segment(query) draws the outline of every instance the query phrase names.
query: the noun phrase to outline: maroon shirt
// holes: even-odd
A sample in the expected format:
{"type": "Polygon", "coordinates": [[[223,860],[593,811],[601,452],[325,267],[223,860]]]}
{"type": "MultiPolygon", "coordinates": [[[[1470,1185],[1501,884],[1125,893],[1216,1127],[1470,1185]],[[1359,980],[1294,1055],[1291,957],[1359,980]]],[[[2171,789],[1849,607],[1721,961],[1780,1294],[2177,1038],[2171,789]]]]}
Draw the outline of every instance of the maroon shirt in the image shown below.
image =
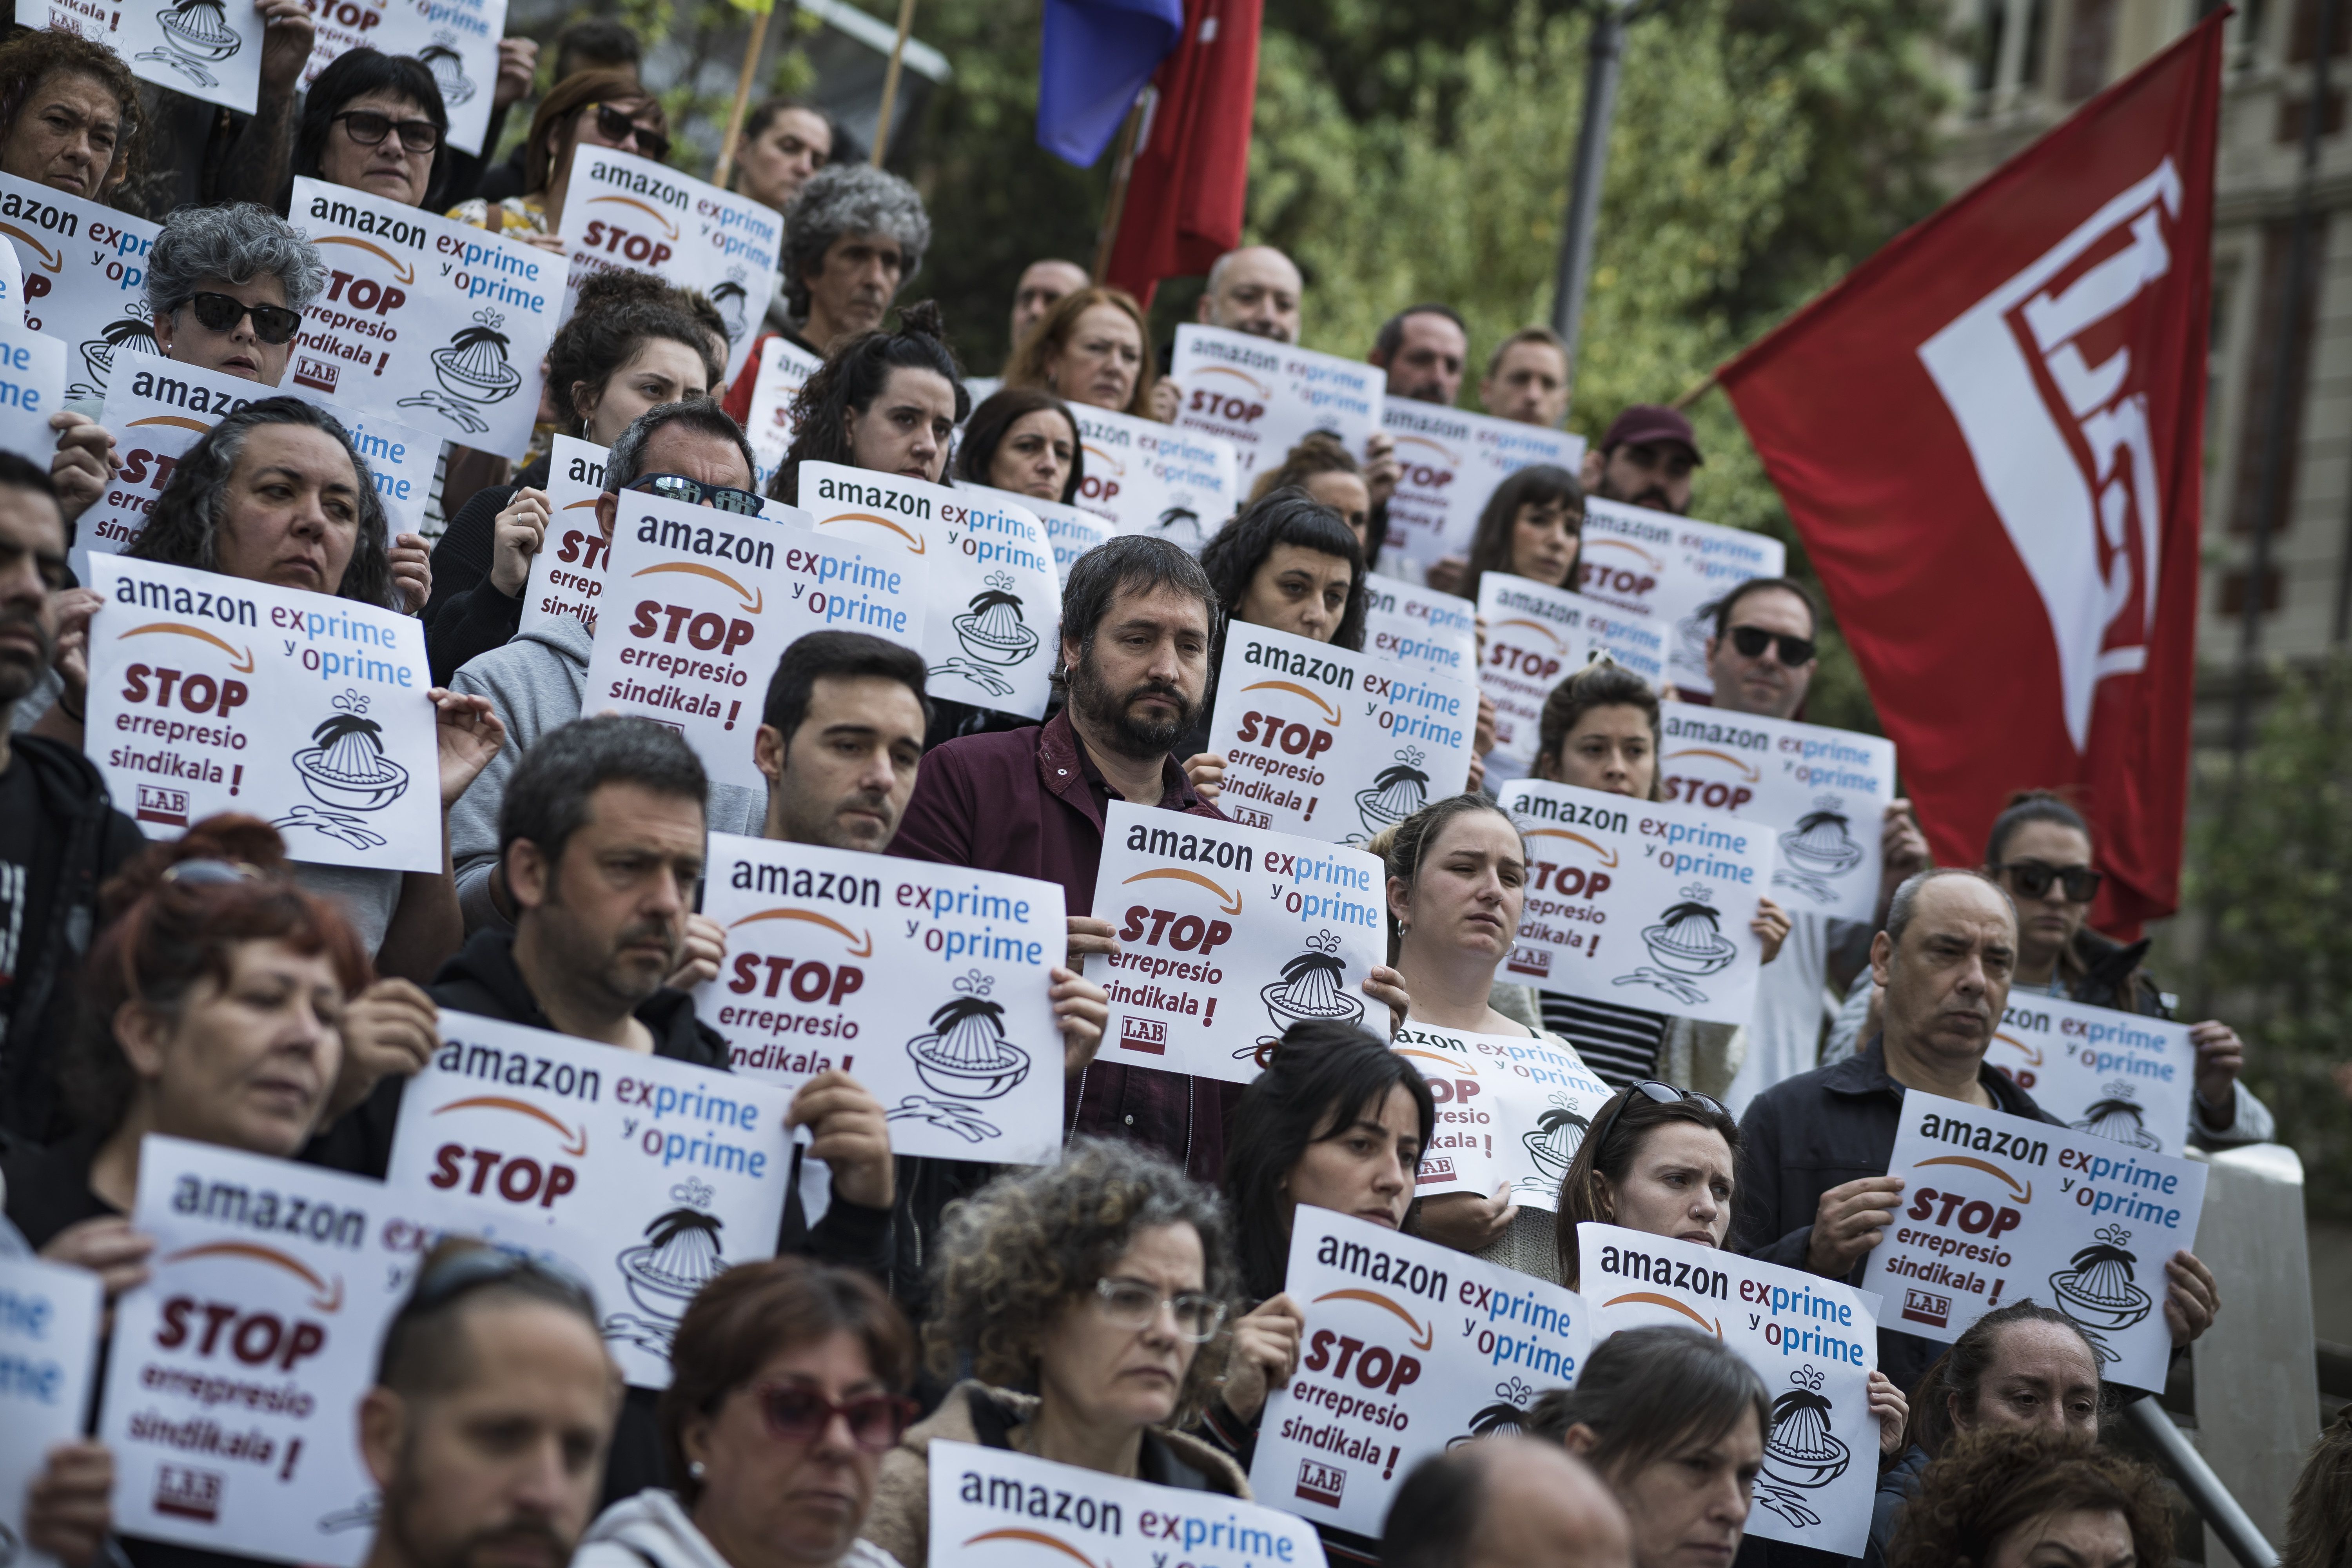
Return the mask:
{"type": "MultiPolygon", "coordinates": [[[[1024,876],[1061,884],[1070,916],[1091,915],[1110,789],[1076,736],[1065,709],[1042,727],[958,737],[927,752],[889,854],[1024,876]]],[[[1242,1086],[1097,1060],[1066,1093],[1066,1117],[1073,1132],[1132,1138],[1177,1160],[1198,1180],[1213,1184],[1221,1173],[1224,1125],[1242,1086]]],[[[1158,807],[1228,821],[1193,789],[1172,753],[1162,763],[1165,790],[1158,807]]]]}

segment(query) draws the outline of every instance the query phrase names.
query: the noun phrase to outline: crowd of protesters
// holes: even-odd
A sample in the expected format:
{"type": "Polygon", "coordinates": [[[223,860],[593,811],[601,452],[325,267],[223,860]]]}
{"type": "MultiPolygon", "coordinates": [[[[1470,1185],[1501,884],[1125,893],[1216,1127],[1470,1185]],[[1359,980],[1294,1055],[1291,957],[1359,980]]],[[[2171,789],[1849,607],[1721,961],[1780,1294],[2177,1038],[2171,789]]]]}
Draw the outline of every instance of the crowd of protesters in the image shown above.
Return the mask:
{"type": "MultiPolygon", "coordinates": [[[[1600,1222],[1853,1280],[1901,1202],[1887,1166],[1907,1090],[2049,1120],[1985,1055],[2012,991],[2157,1015],[2170,1005],[2145,955],[2091,929],[2098,847],[2075,806],[2024,780],[1975,867],[1936,867],[1905,803],[1888,808],[1876,918],[1840,922],[1758,901],[1748,919],[1767,961],[1752,1021],[1738,1030],[1503,978],[1527,898],[1528,839],[1478,782],[1381,833],[1389,943],[1362,991],[1397,1024],[1544,1040],[1610,1085],[1547,1215],[1477,1194],[1417,1194],[1437,1105],[1414,1061],[1359,1027],[1307,1022],[1285,1034],[1247,1087],[1097,1060],[1109,1006],[1083,961],[1120,948],[1093,900],[1111,803],[1222,819],[1208,719],[1223,629],[1243,623],[1360,650],[1399,467],[1381,437],[1358,454],[1320,435],[1277,457],[1196,558],[1163,539],[1115,535],[1067,571],[1054,703],[1042,725],[931,701],[915,649],[849,631],[808,635],[783,652],[746,746],[766,789],[721,783],[675,729],[587,710],[588,629],[572,618],[523,628],[523,589],[550,531],[549,437],[608,447],[599,522],[639,489],[757,511],[748,378],[728,386],[730,321],[709,299],[630,271],[593,277],[547,353],[539,437],[527,453],[448,453],[433,540],[394,533],[352,434],[310,404],[265,394],[199,437],[160,490],[132,557],[362,602],[422,619],[434,687],[443,862],[437,872],[308,865],[259,819],[220,816],[150,842],[83,752],[93,594],[67,570],[77,522],[122,469],[121,437],[85,405],[53,417],[54,448],[0,454],[0,1248],[92,1270],[111,1299],[148,1280],[154,1245],[131,1224],[150,1133],[382,1177],[407,1082],[433,1056],[446,1007],[724,1073],[729,1049],[688,993],[725,961],[727,933],[696,907],[710,831],[1016,874],[1060,885],[1069,926],[1048,999],[1062,1033],[1066,1144],[1056,1163],[1020,1169],[893,1154],[883,1105],[845,1070],[806,1081],[786,1116],[831,1181],[821,1218],[790,1207],[772,1258],[725,1269],[684,1312],[663,1393],[624,1389],[587,1288],[556,1269],[462,1238],[433,1250],[385,1334],[355,1427],[381,1495],[371,1568],[737,1568],[948,1562],[929,1529],[931,1443],[973,1443],[1174,1488],[1243,1499],[1268,1397],[1297,1370],[1307,1308],[1285,1287],[1298,1206],[1332,1210],[1574,1289],[1580,1223],[1600,1222]]],[[[313,26],[298,0],[260,0],[267,38],[255,113],[199,110],[70,32],[17,30],[0,48],[0,174],[161,221],[146,275],[150,353],[275,388],[329,268],[284,213],[295,176],[341,184],[563,253],[574,147],[664,160],[670,132],[628,28],[604,21],[502,45],[485,157],[454,150],[440,82],[422,60],[354,48],[297,91],[313,26]],[[509,110],[530,101],[529,126],[495,162],[509,110]]],[[[975,405],[938,310],[900,298],[937,247],[922,200],[806,101],[774,99],[744,123],[737,188],[784,217],[782,277],[752,324],[819,358],[767,495],[789,502],[808,460],[1070,502],[1086,473],[1077,406],[1170,420],[1181,395],[1136,300],[1053,258],[1021,273],[1001,385],[975,405]]],[[[1404,1477],[1381,1536],[1320,1531],[1334,1563],[1643,1567],[1811,1559],[1745,1533],[1774,1405],[1745,1361],[1695,1329],[1620,1331],[1507,1431],[1449,1449],[1404,1477]]],[[[2163,1565],[2173,1560],[2173,1512],[2151,1472],[2099,1443],[2116,1405],[2097,1349],[2065,1314],[2026,1299],[1989,1312],[1949,1346],[1882,1328],[1869,1391],[1880,1473],[1869,1563],[2163,1565]]],[[[1472,598],[1491,572],[1574,591],[1588,496],[1686,514],[1704,457],[1681,413],[1643,405],[1619,412],[1580,468],[1528,467],[1496,489],[1464,554],[1429,568],[1430,586],[1472,598]]],[[[1477,355],[1459,313],[1433,301],[1402,310],[1365,349],[1392,397],[1453,405],[1468,379],[1489,416],[1556,428],[1572,369],[1559,338],[1530,326],[1477,355]]],[[[1661,690],[1605,659],[1560,681],[1544,705],[1533,775],[1638,800],[1661,799],[1661,690]]],[[[1705,653],[1717,707],[1780,720],[1801,714],[1819,660],[1822,607],[1799,580],[1745,583],[1715,603],[1705,653]]],[[[26,1499],[26,1544],[77,1568],[119,1554],[145,1568],[193,1554],[115,1531],[110,1452],[88,1439],[57,1447],[26,1499]]],[[[1290,258],[1259,245],[1218,258],[1197,307],[1203,323],[1295,343],[1311,300],[1290,258]]],[[[2192,1141],[2210,1150],[2272,1135],[2231,1028],[2197,1023],[2192,1141]]],[[[2352,1560],[2352,1429],[2337,1423],[2297,1489],[2288,1561],[2303,1568],[2352,1560]]],[[[2229,1284],[2186,1251],[2168,1260],[2162,1314],[2180,1355],[2223,1311],[2229,1284]]]]}

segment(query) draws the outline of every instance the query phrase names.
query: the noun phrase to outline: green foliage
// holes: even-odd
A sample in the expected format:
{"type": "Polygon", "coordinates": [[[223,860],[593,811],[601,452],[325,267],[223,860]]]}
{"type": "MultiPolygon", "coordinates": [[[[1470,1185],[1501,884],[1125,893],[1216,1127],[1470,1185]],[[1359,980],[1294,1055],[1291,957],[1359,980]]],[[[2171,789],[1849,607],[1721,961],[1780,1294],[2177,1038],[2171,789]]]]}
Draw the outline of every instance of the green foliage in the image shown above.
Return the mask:
{"type": "Polygon", "coordinates": [[[2288,678],[2266,717],[2236,789],[2222,772],[2201,778],[2188,859],[2186,903],[2206,919],[2204,952],[2195,969],[2189,1017],[2226,1017],[2248,1041],[2246,1081],[2278,1115],[2281,1140],[2294,1145],[2305,1163],[2308,1205],[2314,1214],[2352,1218],[2352,1073],[2344,1042],[2352,1038],[2352,658],[2338,655],[2330,664],[2288,678]]]}

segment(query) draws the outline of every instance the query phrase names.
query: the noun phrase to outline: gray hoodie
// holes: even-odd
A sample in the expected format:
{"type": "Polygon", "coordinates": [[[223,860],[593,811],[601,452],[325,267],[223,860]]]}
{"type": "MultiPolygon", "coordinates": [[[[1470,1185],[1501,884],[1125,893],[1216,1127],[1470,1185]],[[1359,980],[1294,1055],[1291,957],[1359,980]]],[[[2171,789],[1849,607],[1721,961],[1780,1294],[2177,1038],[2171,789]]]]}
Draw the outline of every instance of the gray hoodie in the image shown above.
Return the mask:
{"type": "MultiPolygon", "coordinates": [[[[653,1488],[614,1504],[596,1519],[582,1540],[569,1568],[731,1568],[709,1540],[698,1531],[673,1492],[653,1488]]],[[[838,1560],[838,1568],[901,1568],[899,1561],[871,1542],[859,1538],[838,1560]]]]}
{"type": "MultiPolygon", "coordinates": [[[[522,753],[545,732],[580,717],[593,634],[571,617],[554,617],[545,624],[523,630],[506,645],[467,662],[450,679],[453,691],[488,697],[508,729],[502,750],[449,810],[449,835],[458,895],[467,934],[485,929],[511,929],[489,897],[489,880],[499,853],[499,817],[507,781],[522,753]]],[[[737,784],[712,784],[706,815],[709,830],[757,837],[764,825],[767,804],[764,795],[737,784]]]]}

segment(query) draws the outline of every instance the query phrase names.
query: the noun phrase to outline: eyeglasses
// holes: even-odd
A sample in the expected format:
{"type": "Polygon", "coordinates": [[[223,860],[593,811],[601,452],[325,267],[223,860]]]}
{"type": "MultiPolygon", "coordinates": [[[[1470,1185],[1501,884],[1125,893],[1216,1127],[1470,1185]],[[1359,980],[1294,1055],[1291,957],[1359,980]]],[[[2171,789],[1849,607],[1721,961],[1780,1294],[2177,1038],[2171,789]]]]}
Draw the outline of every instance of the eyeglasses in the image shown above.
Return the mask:
{"type": "Polygon", "coordinates": [[[762,498],[751,491],[733,487],[710,484],[682,475],[665,473],[642,476],[628,488],[688,505],[708,504],[718,510],[740,515],[759,515],[763,504],[762,498]]]}
{"type": "Polygon", "coordinates": [[[436,151],[442,136],[441,129],[427,120],[394,121],[385,114],[371,110],[345,110],[331,117],[331,122],[341,121],[352,142],[370,148],[380,144],[389,133],[397,132],[403,150],[411,153],[427,153],[436,151]]]}
{"type": "Polygon", "coordinates": [[[200,324],[215,332],[232,332],[245,317],[251,316],[255,336],[263,343],[274,346],[287,343],[302,323],[302,314],[282,307],[264,304],[248,305],[231,297],[213,292],[197,292],[178,302],[191,308],[200,324]]]}
{"type": "Polygon", "coordinates": [[[1104,1318],[1115,1327],[1139,1331],[1150,1327],[1163,1310],[1172,1313],[1179,1337],[1196,1344],[1214,1337],[1225,1313],[1225,1303],[1203,1293],[1187,1292],[1167,1300],[1159,1296],[1157,1289],[1136,1279],[1098,1279],[1095,1289],[1104,1318]]]}
{"type": "Polygon", "coordinates": [[[598,132],[614,146],[628,146],[633,142],[640,153],[656,162],[665,159],[671,145],[670,139],[663,132],[636,123],[626,110],[608,104],[598,103],[587,106],[594,110],[598,132]]]}
{"type": "Polygon", "coordinates": [[[432,1312],[471,1289],[499,1282],[527,1279],[551,1289],[563,1297],[592,1322],[599,1321],[590,1286],[566,1268],[518,1253],[486,1246],[466,1248],[425,1269],[399,1313],[404,1319],[432,1312]]]}
{"type": "Polygon", "coordinates": [[[864,1452],[880,1454],[894,1447],[917,1414],[916,1403],[902,1396],[883,1394],[865,1394],[838,1403],[813,1389],[794,1384],[755,1384],[751,1389],[771,1435],[780,1442],[804,1447],[818,1441],[837,1415],[845,1420],[853,1443],[864,1452]]]}
{"type": "Polygon", "coordinates": [[[1730,1113],[1720,1101],[1702,1092],[1684,1089],[1664,1082],[1652,1079],[1636,1081],[1629,1085],[1624,1092],[1615,1098],[1607,1112],[1587,1140],[1597,1159],[1604,1146],[1606,1136],[1625,1107],[1630,1104],[1633,1094],[1638,1093],[1654,1103],[1669,1105],[1685,1101],[1696,1102],[1704,1110],[1731,1121],[1730,1113]]]}
{"type": "Polygon", "coordinates": [[[1761,657],[1769,646],[1777,644],[1780,662],[1790,668],[1800,667],[1814,659],[1817,649],[1816,641],[1786,634],[1775,634],[1758,626],[1741,626],[1729,630],[1733,646],[1741,656],[1751,658],[1761,657]]]}
{"type": "Polygon", "coordinates": [[[2095,899],[2103,881],[2103,874],[2087,867],[2054,867],[2043,862],[2028,860],[1995,866],[1994,870],[2009,874],[2019,894],[2034,900],[2045,897],[2054,882],[2063,883],[2065,899],[2071,902],[2088,903],[2095,899]]]}

